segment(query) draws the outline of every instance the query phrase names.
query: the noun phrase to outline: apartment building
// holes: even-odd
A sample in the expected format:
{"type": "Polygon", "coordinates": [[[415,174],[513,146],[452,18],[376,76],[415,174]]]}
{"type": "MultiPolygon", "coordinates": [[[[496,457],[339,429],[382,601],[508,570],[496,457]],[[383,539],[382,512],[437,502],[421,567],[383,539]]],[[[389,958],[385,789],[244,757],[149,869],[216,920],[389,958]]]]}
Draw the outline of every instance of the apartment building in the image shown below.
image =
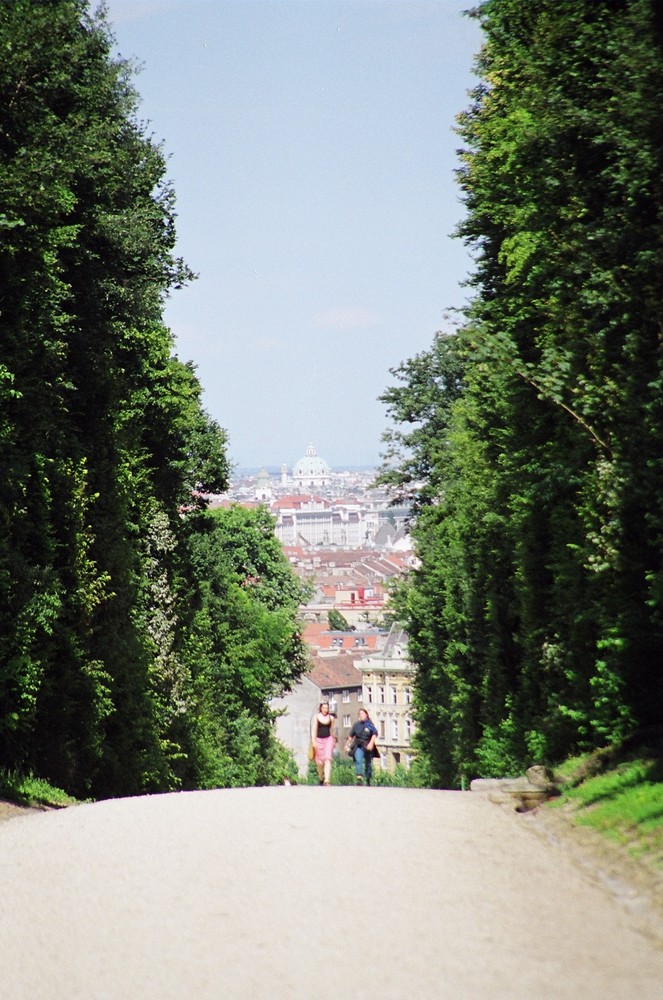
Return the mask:
{"type": "Polygon", "coordinates": [[[393,625],[382,648],[358,661],[357,667],[362,676],[362,702],[378,730],[378,743],[382,753],[382,767],[392,773],[398,764],[409,768],[413,758],[412,739],[414,732],[414,722],[412,714],[412,700],[414,676],[414,667],[407,657],[407,635],[400,627],[393,625]]]}

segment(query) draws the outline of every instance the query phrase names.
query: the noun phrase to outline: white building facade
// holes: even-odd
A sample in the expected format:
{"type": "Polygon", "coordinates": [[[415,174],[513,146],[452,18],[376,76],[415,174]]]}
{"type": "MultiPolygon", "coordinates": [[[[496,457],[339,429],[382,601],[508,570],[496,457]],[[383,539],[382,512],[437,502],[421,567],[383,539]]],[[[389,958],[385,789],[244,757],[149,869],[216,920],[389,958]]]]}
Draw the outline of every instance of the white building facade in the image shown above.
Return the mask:
{"type": "Polygon", "coordinates": [[[366,519],[360,505],[329,501],[317,496],[298,495],[279,498],[271,505],[271,509],[276,518],[275,533],[283,545],[325,546],[336,545],[346,548],[358,548],[369,543],[371,539],[370,530],[373,522],[366,519]]]}
{"type": "Polygon", "coordinates": [[[384,646],[380,651],[358,661],[357,666],[363,677],[362,697],[364,705],[378,730],[378,745],[382,753],[381,765],[392,773],[399,764],[409,770],[413,757],[412,739],[415,726],[412,714],[412,700],[415,668],[407,657],[407,635],[398,626],[392,626],[384,646]]]}

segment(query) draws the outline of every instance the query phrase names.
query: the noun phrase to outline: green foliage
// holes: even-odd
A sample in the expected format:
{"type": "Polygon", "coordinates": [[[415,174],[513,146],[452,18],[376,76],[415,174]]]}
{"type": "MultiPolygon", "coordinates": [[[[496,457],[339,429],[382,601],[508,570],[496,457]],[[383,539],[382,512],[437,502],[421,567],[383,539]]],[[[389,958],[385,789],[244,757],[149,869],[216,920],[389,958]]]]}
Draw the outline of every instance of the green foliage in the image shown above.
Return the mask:
{"type": "Polygon", "coordinates": [[[663,864],[663,812],[661,808],[663,789],[663,774],[660,753],[642,748],[626,751],[617,747],[611,747],[601,755],[577,758],[566,763],[561,796],[554,803],[554,808],[571,809],[574,823],[591,828],[611,840],[627,848],[632,855],[649,860],[660,869],[663,864]]]}
{"type": "Polygon", "coordinates": [[[302,591],[280,552],[267,514],[204,513],[204,492],[225,490],[228,474],[225,433],[204,411],[194,366],[179,361],[161,315],[165,296],[194,276],[175,256],[174,195],[165,175],[166,157],[138,119],[130,65],[113,57],[113,40],[102,12],[92,16],[85,0],[15,0],[0,11],[0,197],[0,301],[2,348],[0,399],[0,757],[9,768],[39,774],[79,797],[280,781],[291,765],[275,738],[268,700],[298,677],[306,663],[294,616],[302,591]]]}
{"type": "Polygon", "coordinates": [[[186,518],[188,559],[195,573],[187,595],[186,645],[183,651],[193,678],[192,696],[197,720],[197,740],[191,751],[196,777],[187,779],[210,786],[281,783],[289,768],[274,732],[274,717],[269,707],[270,700],[286,691],[309,667],[296,616],[305,592],[290,567],[274,534],[271,516],[264,507],[248,510],[235,505],[204,513],[191,512],[186,518]]]}
{"type": "Polygon", "coordinates": [[[400,384],[391,387],[380,397],[393,421],[398,425],[407,425],[407,431],[396,428],[388,430],[382,438],[386,448],[376,480],[377,484],[391,487],[394,491],[394,502],[410,501],[416,512],[421,506],[434,501],[441,484],[440,476],[449,444],[448,435],[449,418],[454,403],[460,396],[462,385],[462,362],[458,354],[454,337],[438,332],[431,349],[390,371],[400,384]]]}
{"type": "Polygon", "coordinates": [[[305,785],[319,785],[319,777],[317,771],[316,766],[314,761],[310,761],[309,760],[305,777],[305,785]]]}
{"type": "Polygon", "coordinates": [[[332,608],[328,613],[328,622],[330,630],[336,631],[347,632],[352,631],[345,617],[336,609],[332,608]]]}
{"type": "MultiPolygon", "coordinates": [[[[340,754],[334,761],[332,769],[331,781],[332,785],[345,786],[356,785],[356,773],[354,761],[344,754],[340,754]]],[[[317,775],[314,770],[314,779],[313,783],[316,783],[317,775]]]]}
{"type": "Polygon", "coordinates": [[[402,384],[381,397],[400,428],[385,435],[386,460],[379,479],[414,501],[413,534],[420,566],[395,592],[395,606],[410,635],[410,653],[417,665],[418,768],[432,784],[458,786],[473,774],[512,773],[531,763],[557,760],[654,723],[663,709],[661,546],[663,535],[660,284],[663,249],[660,215],[663,142],[656,118],[663,73],[659,16],[650,2],[602,3],[488,0],[476,10],[487,39],[476,63],[481,80],[457,126],[464,145],[458,176],[467,210],[458,234],[475,250],[474,297],[454,336],[437,335],[432,349],[394,370],[402,384]]]}
{"type": "MultiPolygon", "coordinates": [[[[518,754],[518,735],[516,723],[512,715],[508,715],[495,726],[487,725],[483,728],[481,738],[475,750],[476,764],[476,777],[488,777],[498,775],[508,777],[516,777],[520,772],[522,761],[522,754],[518,754]]],[[[510,701],[505,708],[509,707],[510,701]]]]}
{"type": "MultiPolygon", "coordinates": [[[[393,773],[383,770],[379,767],[373,767],[373,773],[372,784],[377,787],[415,787],[415,781],[414,772],[398,765],[393,773]]],[[[346,755],[341,754],[334,758],[331,775],[331,785],[336,786],[356,786],[356,773],[354,761],[346,755]]],[[[306,785],[319,785],[319,780],[315,763],[309,762],[306,775],[306,785]]]]}
{"type": "Polygon", "coordinates": [[[62,807],[76,804],[76,800],[67,794],[62,789],[55,787],[31,774],[25,775],[10,770],[0,769],[0,797],[21,805],[33,807],[39,806],[62,807]]]}
{"type": "Polygon", "coordinates": [[[374,770],[373,775],[373,784],[377,787],[392,787],[403,788],[416,787],[414,774],[412,770],[406,768],[402,765],[397,765],[393,773],[379,768],[374,770]]]}

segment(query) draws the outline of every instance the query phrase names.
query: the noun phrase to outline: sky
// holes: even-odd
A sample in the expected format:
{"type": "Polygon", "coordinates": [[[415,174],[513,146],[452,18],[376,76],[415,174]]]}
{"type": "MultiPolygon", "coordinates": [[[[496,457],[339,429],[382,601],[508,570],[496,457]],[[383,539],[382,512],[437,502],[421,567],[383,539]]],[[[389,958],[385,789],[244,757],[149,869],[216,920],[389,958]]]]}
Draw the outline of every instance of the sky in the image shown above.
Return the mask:
{"type": "Polygon", "coordinates": [[[133,82],[141,97],[139,117],[168,156],[168,175],[176,194],[177,251],[199,278],[168,298],[163,318],[174,334],[178,358],[195,363],[207,412],[227,431],[229,460],[238,468],[293,466],[311,444],[333,468],[378,465],[389,414],[378,398],[395,380],[390,370],[430,347],[436,331],[449,328],[448,311],[462,306],[469,294],[464,285],[473,265],[466,247],[453,234],[464,213],[455,173],[460,138],[454,131],[456,114],[469,107],[473,62],[482,41],[477,22],[461,14],[471,3],[460,0],[106,0],[119,55],[141,66],[133,82]]]}

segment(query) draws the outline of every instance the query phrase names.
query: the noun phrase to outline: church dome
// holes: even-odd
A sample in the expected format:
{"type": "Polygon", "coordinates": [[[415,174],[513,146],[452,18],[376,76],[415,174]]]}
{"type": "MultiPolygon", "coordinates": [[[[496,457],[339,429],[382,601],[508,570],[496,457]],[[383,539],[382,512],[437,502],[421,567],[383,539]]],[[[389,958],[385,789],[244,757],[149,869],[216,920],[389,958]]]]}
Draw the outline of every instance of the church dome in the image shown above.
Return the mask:
{"type": "Polygon", "coordinates": [[[299,487],[317,487],[327,485],[331,480],[331,471],[327,463],[322,458],[318,456],[314,444],[309,444],[306,451],[306,455],[296,463],[293,473],[293,480],[299,487]]]}
{"type": "Polygon", "coordinates": [[[256,484],[254,496],[256,500],[263,501],[272,499],[273,494],[270,475],[266,468],[263,467],[258,474],[256,478],[256,484]]]}

